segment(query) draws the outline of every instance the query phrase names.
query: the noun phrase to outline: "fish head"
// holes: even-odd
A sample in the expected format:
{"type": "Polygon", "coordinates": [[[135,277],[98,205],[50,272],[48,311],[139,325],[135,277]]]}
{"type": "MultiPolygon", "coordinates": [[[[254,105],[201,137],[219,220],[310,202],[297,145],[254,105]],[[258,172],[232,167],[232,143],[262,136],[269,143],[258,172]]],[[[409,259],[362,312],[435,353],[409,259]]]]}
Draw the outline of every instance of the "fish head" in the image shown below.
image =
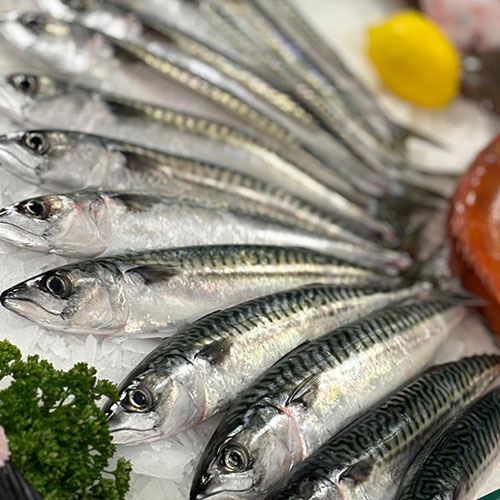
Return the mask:
{"type": "Polygon", "coordinates": [[[46,76],[38,76],[33,74],[21,73],[15,73],[7,75],[0,75],[0,108],[15,120],[24,122],[29,121],[32,115],[44,100],[60,97],[67,94],[67,86],[61,82],[46,76]]]}
{"type": "Polygon", "coordinates": [[[77,22],[96,30],[101,31],[109,35],[118,39],[129,39],[132,37],[139,37],[142,31],[142,26],[140,22],[133,12],[127,10],[118,5],[101,0],[38,0],[38,3],[41,8],[56,18],[69,22],[77,22]]]}
{"type": "Polygon", "coordinates": [[[52,195],[33,198],[14,204],[0,210],[0,240],[20,247],[42,252],[85,257],[95,257],[105,250],[107,243],[106,236],[109,232],[106,202],[98,193],[88,192],[81,192],[64,195],[52,195]]]}
{"type": "Polygon", "coordinates": [[[0,32],[8,42],[22,52],[24,57],[28,57],[32,62],[48,65],[55,71],[71,75],[81,75],[90,69],[101,58],[109,59],[112,49],[106,41],[103,35],[91,31],[80,25],[58,20],[40,12],[30,13],[10,12],[0,18],[0,32]]]}
{"type": "Polygon", "coordinates": [[[46,186],[52,189],[82,189],[100,186],[107,171],[108,161],[111,155],[103,141],[97,137],[79,133],[63,131],[31,130],[0,135],[0,167],[12,174],[24,180],[33,184],[46,186]]]}
{"type": "Polygon", "coordinates": [[[263,406],[247,411],[243,418],[234,418],[231,411],[222,421],[201,457],[193,482],[190,496],[191,500],[226,498],[237,499],[260,498],[270,489],[279,478],[287,473],[294,464],[295,444],[290,442],[289,430],[286,418],[275,407],[263,406]]]}
{"type": "Polygon", "coordinates": [[[203,420],[205,404],[205,393],[200,379],[195,372],[192,365],[181,356],[161,356],[161,346],[159,351],[155,351],[124,381],[119,390],[120,400],[118,404],[110,405],[104,409],[108,415],[110,431],[116,444],[128,444],[151,441],[170,436],[203,420]]]}
{"type": "Polygon", "coordinates": [[[47,272],[25,281],[3,292],[0,298],[2,306],[45,327],[71,333],[84,333],[113,334],[122,330],[128,319],[130,308],[129,299],[121,272],[113,262],[104,260],[68,266],[47,272]]]}

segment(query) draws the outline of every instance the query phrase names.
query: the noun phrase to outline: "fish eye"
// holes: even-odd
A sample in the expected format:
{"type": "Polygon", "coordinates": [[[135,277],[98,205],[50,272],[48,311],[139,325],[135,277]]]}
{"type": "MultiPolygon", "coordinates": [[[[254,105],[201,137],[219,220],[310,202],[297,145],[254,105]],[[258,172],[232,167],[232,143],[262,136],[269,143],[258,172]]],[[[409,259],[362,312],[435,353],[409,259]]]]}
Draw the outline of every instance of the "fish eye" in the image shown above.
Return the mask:
{"type": "Polygon", "coordinates": [[[41,199],[34,199],[23,203],[19,207],[20,211],[33,217],[40,219],[45,219],[49,216],[50,210],[49,204],[45,200],[41,199]]]}
{"type": "Polygon", "coordinates": [[[48,141],[45,135],[41,133],[37,132],[32,132],[34,133],[29,133],[25,134],[22,138],[22,142],[24,146],[25,146],[32,151],[39,154],[43,154],[47,151],[48,147],[48,141]]]}
{"type": "Polygon", "coordinates": [[[31,75],[15,75],[10,78],[11,83],[17,90],[26,94],[33,94],[37,89],[38,85],[36,77],[31,75]]]}
{"type": "Polygon", "coordinates": [[[133,408],[144,412],[151,410],[153,402],[153,398],[151,392],[148,390],[143,388],[139,389],[135,388],[128,392],[128,401],[133,408]]]}
{"type": "Polygon", "coordinates": [[[67,298],[71,294],[72,288],[72,284],[68,277],[61,274],[55,274],[46,278],[42,286],[50,293],[54,296],[62,299],[67,298]]]}
{"type": "Polygon", "coordinates": [[[242,472],[246,470],[249,464],[249,458],[248,454],[246,450],[238,446],[228,446],[224,448],[221,453],[221,465],[229,472],[242,472]]]}
{"type": "Polygon", "coordinates": [[[31,31],[35,32],[39,30],[40,26],[40,24],[38,20],[32,15],[26,15],[21,19],[21,23],[28,29],[31,31]]]}

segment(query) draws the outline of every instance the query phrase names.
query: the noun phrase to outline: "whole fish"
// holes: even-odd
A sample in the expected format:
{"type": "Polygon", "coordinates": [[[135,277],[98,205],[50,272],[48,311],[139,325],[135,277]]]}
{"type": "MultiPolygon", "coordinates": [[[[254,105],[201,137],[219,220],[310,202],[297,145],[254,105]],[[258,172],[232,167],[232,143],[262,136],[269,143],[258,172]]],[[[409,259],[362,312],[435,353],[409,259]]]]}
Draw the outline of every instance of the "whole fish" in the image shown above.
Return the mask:
{"type": "Polygon", "coordinates": [[[426,442],[443,424],[484,393],[500,375],[500,356],[494,355],[472,357],[430,368],[412,382],[378,405],[337,434],[301,464],[266,498],[280,500],[349,500],[359,499],[384,500],[393,498],[404,473],[415,456],[426,442]]]}
{"type": "MultiPolygon", "coordinates": [[[[236,82],[229,88],[229,80],[208,65],[186,54],[170,50],[157,42],[154,37],[144,46],[117,39],[78,24],[61,21],[41,13],[19,13],[11,12],[0,19],[0,32],[13,45],[22,51],[25,57],[42,61],[56,71],[84,79],[89,83],[101,86],[117,78],[109,73],[125,75],[133,69],[136,75],[141,75],[144,68],[150,68],[166,78],[165,95],[169,92],[168,81],[173,81],[178,88],[190,91],[193,96],[197,96],[216,105],[226,117],[234,116],[238,123],[244,123],[264,135],[284,144],[304,145],[314,151],[322,144],[330,154],[336,154],[337,150],[331,135],[314,126],[305,127],[259,99],[253,98],[247,91],[245,100],[234,93],[234,86],[242,87],[236,82]],[[153,47],[154,53],[149,51],[148,47],[153,47]]],[[[183,105],[181,100],[177,105],[183,105]]]]}
{"type": "Polygon", "coordinates": [[[250,388],[242,393],[223,418],[202,455],[193,483],[190,496],[192,500],[218,496],[228,498],[257,498],[264,494],[295,465],[305,459],[343,426],[381,398],[420,371],[430,360],[451,329],[464,316],[464,308],[454,305],[447,299],[432,299],[408,305],[384,309],[354,323],[337,329],[301,347],[270,369],[250,388]]]}
{"type": "Polygon", "coordinates": [[[97,191],[78,191],[69,194],[51,195],[29,199],[0,210],[0,240],[36,251],[78,257],[87,257],[182,246],[232,244],[259,244],[292,247],[303,247],[323,252],[349,261],[367,266],[383,267],[386,272],[391,272],[392,266],[404,268],[412,262],[405,253],[384,249],[346,231],[342,234],[352,242],[331,239],[290,225],[290,221],[278,214],[272,217],[250,202],[234,207],[218,192],[209,196],[205,193],[185,193],[181,196],[165,196],[131,192],[97,191]]]}
{"type": "Polygon", "coordinates": [[[191,71],[231,92],[243,101],[256,106],[255,98],[259,97],[267,104],[306,126],[311,125],[315,120],[292,96],[275,88],[262,78],[243,67],[206,43],[174,27],[150,18],[146,18],[140,14],[125,7],[113,0],[80,0],[76,3],[69,3],[64,0],[38,0],[38,4],[54,17],[69,22],[75,22],[104,33],[114,38],[127,41],[140,46],[152,53],[191,68],[191,71]]]}
{"type": "MultiPolygon", "coordinates": [[[[393,243],[397,243],[397,236],[389,224],[371,217],[361,208],[337,195],[338,201],[344,205],[335,218],[321,212],[311,205],[282,190],[248,176],[223,167],[187,157],[145,148],[135,144],[114,140],[104,137],[68,131],[35,130],[8,134],[0,137],[0,165],[15,175],[46,188],[57,191],[96,188],[122,190],[131,189],[158,192],[165,195],[175,195],[194,190],[216,190],[234,199],[235,204],[242,200],[254,202],[270,215],[281,213],[305,229],[336,238],[340,227],[348,223],[355,232],[393,243]]],[[[299,177],[308,177],[298,171],[299,177]]],[[[298,186],[297,193],[304,186],[298,186]]]]}
{"type": "Polygon", "coordinates": [[[259,38],[264,41],[271,51],[290,68],[290,83],[301,98],[316,112],[316,116],[321,119],[323,125],[356,157],[376,172],[383,175],[397,176],[399,168],[407,161],[398,151],[384,143],[376,133],[347,106],[343,98],[322,73],[302,52],[287,39],[279,29],[262,14],[256,2],[241,2],[237,0],[208,0],[210,4],[214,2],[230,16],[237,17],[247,23],[259,38]]]}
{"type": "Polygon", "coordinates": [[[500,452],[500,388],[497,388],[463,411],[428,442],[409,468],[396,496],[397,500],[433,500],[438,499],[471,500],[484,484],[497,465],[500,452]]]}
{"type": "Polygon", "coordinates": [[[403,147],[405,139],[413,137],[433,142],[422,134],[397,124],[390,120],[377,104],[374,96],[347,66],[337,52],[325,42],[318,32],[313,28],[298,9],[289,0],[278,0],[271,2],[257,0],[258,7],[292,44],[297,46],[307,59],[318,68],[328,80],[340,93],[342,97],[348,101],[351,108],[359,119],[363,120],[381,140],[388,145],[395,147],[403,147]]]}
{"type": "MultiPolygon", "coordinates": [[[[17,73],[0,78],[0,107],[14,120],[24,125],[46,126],[106,134],[113,130],[113,135],[121,139],[135,141],[139,136],[146,145],[162,148],[174,153],[189,155],[193,151],[202,158],[247,173],[250,169],[256,176],[272,183],[280,182],[283,187],[296,193],[298,185],[302,188],[303,198],[322,207],[326,211],[343,203],[336,195],[335,190],[359,204],[367,203],[366,198],[334,171],[303,151],[292,148],[283,148],[276,144],[264,142],[245,132],[230,125],[157,105],[97,91],[49,77],[17,73]]],[[[369,192],[379,196],[385,195],[390,186],[376,184],[369,179],[370,188],[362,178],[360,185],[366,187],[369,192]]],[[[353,183],[358,187],[358,180],[353,183]]]]}
{"type": "Polygon", "coordinates": [[[206,246],[161,250],[80,262],[48,271],[6,290],[0,297],[0,301],[6,308],[47,328],[73,333],[91,333],[104,335],[119,334],[135,336],[158,336],[158,332],[169,334],[206,315],[220,309],[224,309],[257,297],[314,283],[341,286],[363,286],[374,285],[393,288],[401,285],[399,279],[382,276],[374,272],[313,251],[280,247],[234,245],[230,246],[206,246]]]}
{"type": "Polygon", "coordinates": [[[203,421],[227,406],[241,391],[249,386],[269,367],[304,341],[317,338],[328,331],[391,303],[414,297],[426,292],[426,286],[418,284],[413,287],[397,290],[388,290],[373,288],[349,288],[320,285],[293,290],[259,298],[213,314],[198,321],[165,341],[143,360],[120,385],[120,403],[106,408],[110,416],[109,425],[115,443],[128,443],[154,440],[171,435],[203,421]]]}

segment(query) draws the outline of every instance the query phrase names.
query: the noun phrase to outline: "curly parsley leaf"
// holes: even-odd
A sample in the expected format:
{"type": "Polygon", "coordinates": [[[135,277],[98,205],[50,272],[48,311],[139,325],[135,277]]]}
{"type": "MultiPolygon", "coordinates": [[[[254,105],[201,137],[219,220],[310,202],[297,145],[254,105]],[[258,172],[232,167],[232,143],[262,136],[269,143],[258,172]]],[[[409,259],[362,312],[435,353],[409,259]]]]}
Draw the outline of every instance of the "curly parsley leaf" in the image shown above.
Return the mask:
{"type": "Polygon", "coordinates": [[[119,459],[113,472],[106,470],[116,449],[112,443],[105,415],[95,403],[105,396],[117,402],[118,396],[116,388],[110,381],[97,380],[95,369],[83,363],[78,363],[68,371],[56,370],[53,365],[37,356],[29,356],[26,361],[22,360],[20,350],[7,341],[0,341],[0,381],[6,378],[10,381],[8,387],[0,391],[0,421],[9,437],[9,445],[14,462],[46,500],[123,500],[129,488],[131,466],[125,459],[119,459]]]}

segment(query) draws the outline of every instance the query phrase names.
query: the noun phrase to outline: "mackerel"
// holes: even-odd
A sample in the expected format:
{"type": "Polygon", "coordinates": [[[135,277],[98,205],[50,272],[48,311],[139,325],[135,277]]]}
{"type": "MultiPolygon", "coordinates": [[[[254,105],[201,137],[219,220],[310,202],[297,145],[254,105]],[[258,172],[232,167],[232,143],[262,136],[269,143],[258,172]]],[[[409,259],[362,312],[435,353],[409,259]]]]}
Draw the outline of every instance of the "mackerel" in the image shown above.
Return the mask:
{"type": "MultiPolygon", "coordinates": [[[[232,198],[236,205],[242,201],[257,203],[264,213],[270,215],[281,214],[305,229],[332,237],[338,237],[340,226],[349,224],[355,232],[393,243],[397,242],[397,237],[389,224],[372,218],[362,209],[338,196],[339,201],[345,201],[333,218],[329,215],[321,212],[315,207],[281,189],[272,186],[247,175],[226,168],[189,157],[177,155],[146,148],[136,144],[113,140],[105,137],[68,131],[36,130],[12,133],[0,137],[0,165],[11,173],[52,191],[88,189],[144,190],[169,195],[175,195],[194,190],[218,191],[232,198]]],[[[295,190],[301,192],[303,185],[295,190]]]]}
{"type": "Polygon", "coordinates": [[[230,90],[242,100],[248,103],[252,103],[252,95],[259,96],[267,103],[306,126],[311,125],[315,120],[292,96],[275,88],[265,80],[242,66],[210,45],[179,29],[131,10],[112,0],[83,0],[76,4],[70,4],[63,0],[38,0],[39,5],[54,17],[71,23],[75,22],[104,33],[111,37],[141,46],[154,54],[173,60],[185,61],[184,67],[188,64],[192,71],[207,78],[216,71],[220,71],[221,75],[214,74],[219,85],[227,85],[226,89],[230,90]],[[190,61],[186,56],[194,58],[190,61]]]}
{"type": "Polygon", "coordinates": [[[194,500],[218,495],[233,498],[255,498],[263,495],[296,464],[304,460],[344,425],[355,418],[364,410],[413,376],[429,362],[454,325],[464,316],[464,308],[452,304],[449,299],[434,299],[397,307],[390,307],[349,325],[337,329],[303,346],[270,369],[250,388],[242,393],[221,421],[201,458],[193,483],[190,498],[194,500]]]}
{"type": "MultiPolygon", "coordinates": [[[[193,151],[204,159],[260,177],[274,184],[279,182],[293,192],[293,187],[300,186],[307,201],[319,204],[327,211],[332,207],[338,207],[345,203],[336,191],[359,203],[363,203],[363,198],[356,189],[332,170],[305,152],[291,148],[283,148],[275,143],[260,140],[243,130],[200,116],[112,94],[97,91],[49,77],[26,74],[13,74],[0,79],[0,107],[14,120],[24,125],[47,126],[107,134],[111,129],[114,136],[124,140],[137,140],[138,135],[146,145],[167,150],[172,153],[188,155],[193,151]]],[[[386,192],[387,186],[372,184],[369,189],[377,196],[386,192]]]]}
{"type": "Polygon", "coordinates": [[[359,318],[365,314],[389,304],[426,293],[426,286],[418,284],[413,287],[396,290],[386,290],[379,288],[350,288],[326,286],[314,286],[280,293],[260,298],[211,315],[198,321],[165,341],[143,360],[120,385],[120,403],[110,408],[110,430],[116,443],[128,443],[155,440],[183,430],[203,421],[227,406],[241,391],[251,385],[266,369],[304,341],[317,338],[331,329],[359,318]]]}
{"type": "Polygon", "coordinates": [[[306,56],[283,35],[270,20],[263,15],[256,2],[242,2],[238,0],[216,0],[216,3],[230,15],[243,19],[266,44],[277,57],[289,67],[291,76],[290,84],[315,112],[317,117],[321,117],[323,124],[351,153],[376,172],[382,175],[397,176],[397,168],[395,172],[392,167],[399,167],[405,163],[405,158],[386,144],[347,106],[342,97],[318,68],[314,66],[306,56]]]}
{"type": "Polygon", "coordinates": [[[395,288],[402,285],[400,281],[316,252],[293,248],[236,245],[232,246],[205,246],[160,250],[86,261],[53,269],[16,285],[2,293],[0,300],[6,308],[47,328],[70,333],[92,333],[102,335],[158,336],[170,334],[208,314],[265,295],[315,283],[334,286],[353,287],[374,286],[395,288]]]}
{"type": "Polygon", "coordinates": [[[226,78],[208,65],[186,54],[171,50],[157,42],[154,33],[159,34],[152,28],[151,40],[144,46],[117,39],[78,24],[61,21],[41,13],[19,13],[11,12],[0,19],[0,31],[9,42],[23,52],[24,56],[42,61],[56,71],[84,79],[89,83],[101,86],[117,78],[109,73],[126,75],[132,68],[136,76],[142,74],[145,68],[151,68],[165,78],[165,94],[169,93],[168,81],[174,82],[184,92],[189,91],[185,98],[192,101],[194,95],[215,104],[227,117],[233,116],[240,123],[244,123],[263,134],[283,144],[304,145],[314,151],[321,143],[332,155],[338,151],[331,137],[318,127],[305,128],[260,100],[254,100],[247,92],[244,100],[236,94],[226,78]],[[66,49],[72,46],[78,54],[77,59],[66,49]]]}
{"type": "Polygon", "coordinates": [[[444,424],[464,407],[480,397],[500,375],[500,356],[495,355],[471,357],[431,368],[341,431],[303,462],[266,498],[280,500],[353,500],[357,499],[384,500],[393,498],[404,473],[415,456],[422,448],[426,441],[444,424]]]}
{"type": "Polygon", "coordinates": [[[442,499],[465,500],[476,498],[476,494],[485,483],[498,465],[498,458],[500,454],[500,388],[497,388],[466,409],[433,437],[426,445],[409,468],[396,496],[396,500],[427,500],[442,499]]]}
{"type": "Polygon", "coordinates": [[[0,210],[0,239],[11,244],[36,251],[78,257],[88,257],[183,246],[233,244],[256,244],[306,248],[327,253],[351,262],[383,269],[388,272],[394,272],[393,265],[404,269],[412,262],[405,253],[384,249],[348,232],[339,232],[339,236],[346,239],[333,239],[298,228],[290,223],[290,219],[279,214],[272,217],[255,204],[242,202],[235,206],[233,199],[229,200],[220,193],[196,192],[184,193],[178,196],[165,196],[133,192],[95,191],[78,191],[73,193],[32,198],[0,210]]]}
{"type": "Polygon", "coordinates": [[[395,123],[389,119],[378,105],[375,98],[369,90],[349,68],[338,54],[309,23],[298,9],[289,0],[278,0],[271,2],[257,0],[258,7],[280,30],[324,75],[328,80],[349,103],[350,108],[355,112],[357,118],[363,120],[384,143],[398,148],[404,146],[404,140],[411,137],[417,138],[430,142],[434,142],[422,134],[395,123]]]}

